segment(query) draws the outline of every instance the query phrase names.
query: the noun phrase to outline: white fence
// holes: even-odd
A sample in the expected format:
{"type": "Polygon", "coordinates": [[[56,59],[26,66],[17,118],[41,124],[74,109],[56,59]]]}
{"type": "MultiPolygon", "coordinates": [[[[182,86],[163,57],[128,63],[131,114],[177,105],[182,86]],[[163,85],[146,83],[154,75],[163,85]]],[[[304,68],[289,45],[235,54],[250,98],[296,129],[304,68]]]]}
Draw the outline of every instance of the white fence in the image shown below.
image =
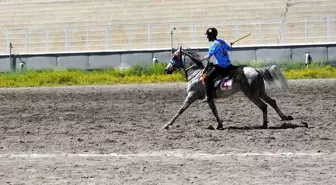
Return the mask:
{"type": "Polygon", "coordinates": [[[336,41],[335,29],[334,26],[335,21],[333,17],[305,17],[303,18],[285,18],[263,19],[239,20],[223,20],[203,22],[203,21],[148,24],[110,25],[105,25],[82,27],[50,28],[38,29],[10,30],[0,30],[0,53],[5,54],[9,52],[9,44],[12,43],[14,52],[19,53],[64,52],[114,50],[156,49],[167,48],[171,48],[171,32],[172,28],[176,27],[173,40],[176,45],[184,45],[190,47],[203,47],[209,45],[204,34],[206,28],[213,26],[217,27],[220,33],[219,36],[224,39],[230,41],[248,33],[253,34],[245,40],[238,43],[241,47],[242,45],[285,44],[308,43],[331,43],[336,41]]]}

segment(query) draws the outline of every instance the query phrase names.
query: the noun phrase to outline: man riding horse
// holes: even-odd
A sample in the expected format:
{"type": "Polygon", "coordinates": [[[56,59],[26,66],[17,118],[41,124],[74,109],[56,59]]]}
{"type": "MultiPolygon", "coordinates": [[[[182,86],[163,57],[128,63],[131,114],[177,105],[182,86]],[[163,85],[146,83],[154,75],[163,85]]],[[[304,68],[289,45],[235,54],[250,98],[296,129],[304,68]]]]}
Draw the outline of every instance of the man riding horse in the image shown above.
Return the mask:
{"type": "MultiPolygon", "coordinates": [[[[177,51],[174,52],[173,57],[165,69],[166,74],[171,74],[178,68],[182,67],[186,76],[187,84],[187,95],[182,105],[172,119],[163,126],[164,129],[168,129],[187,108],[197,100],[203,99],[204,95],[206,94],[206,98],[202,101],[206,101],[211,109],[217,121],[217,129],[223,129],[223,122],[220,118],[215,104],[214,99],[221,99],[226,98],[238,92],[242,92],[251,101],[262,110],[263,116],[263,122],[261,128],[267,128],[268,126],[267,104],[271,105],[278,114],[282,120],[293,120],[294,118],[289,115],[285,115],[278,106],[275,100],[270,97],[266,92],[265,83],[269,84],[269,85],[277,83],[280,88],[287,91],[289,88],[287,80],[282,73],[278,65],[273,65],[262,68],[254,68],[242,65],[238,66],[233,66],[231,63],[227,52],[233,49],[222,40],[217,39],[218,31],[214,28],[209,28],[206,33],[211,44],[208,55],[201,59],[197,53],[189,50],[183,50],[181,46],[177,51]],[[214,55],[217,60],[216,64],[208,63],[209,64],[205,67],[202,61],[209,58],[214,55]],[[225,78],[226,76],[230,76],[229,82],[225,78]],[[203,79],[206,82],[205,88],[203,83],[203,79]],[[204,78],[203,77],[204,73],[208,75],[204,78]],[[214,86],[214,79],[217,79],[214,86]]],[[[229,44],[230,45],[250,35],[249,34],[229,44]]]]}
{"type": "Polygon", "coordinates": [[[218,75],[223,75],[223,77],[227,76],[229,72],[230,71],[236,69],[236,67],[232,65],[227,51],[231,51],[232,47],[231,47],[233,43],[230,43],[230,47],[226,42],[221,39],[217,39],[218,32],[216,28],[208,28],[206,31],[207,39],[208,37],[209,42],[212,42],[209,48],[209,52],[208,53],[204,58],[203,60],[209,60],[214,55],[216,59],[216,63],[212,69],[209,72],[208,71],[204,80],[205,85],[204,86],[206,94],[205,98],[204,99],[200,101],[200,103],[207,102],[211,101],[213,98],[214,80],[218,75]]]}

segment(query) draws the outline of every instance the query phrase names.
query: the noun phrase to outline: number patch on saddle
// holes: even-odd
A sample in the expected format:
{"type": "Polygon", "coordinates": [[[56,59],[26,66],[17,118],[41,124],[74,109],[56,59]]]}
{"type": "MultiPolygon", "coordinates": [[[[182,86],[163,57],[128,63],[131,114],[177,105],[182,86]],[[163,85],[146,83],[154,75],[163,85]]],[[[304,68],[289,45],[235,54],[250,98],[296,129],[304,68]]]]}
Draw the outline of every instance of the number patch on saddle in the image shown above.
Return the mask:
{"type": "Polygon", "coordinates": [[[226,79],[222,82],[221,82],[220,86],[221,90],[231,90],[232,88],[232,79],[226,79]]]}

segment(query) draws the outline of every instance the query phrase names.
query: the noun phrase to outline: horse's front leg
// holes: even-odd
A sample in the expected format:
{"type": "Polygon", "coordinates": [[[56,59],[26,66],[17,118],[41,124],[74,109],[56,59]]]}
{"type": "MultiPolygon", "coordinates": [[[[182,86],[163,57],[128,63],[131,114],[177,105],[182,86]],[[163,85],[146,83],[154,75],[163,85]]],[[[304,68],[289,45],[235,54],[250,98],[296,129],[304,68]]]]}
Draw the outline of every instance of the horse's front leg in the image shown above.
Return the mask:
{"type": "Polygon", "coordinates": [[[191,92],[190,92],[186,98],[182,106],[172,119],[166,124],[163,127],[163,129],[168,129],[175,121],[178,117],[180,115],[197,99],[195,95],[195,93],[191,92]]]}
{"type": "Polygon", "coordinates": [[[219,130],[223,129],[223,124],[220,118],[219,117],[218,112],[216,106],[214,102],[214,99],[210,99],[212,100],[208,101],[208,104],[212,111],[217,121],[218,125],[217,124],[217,129],[219,130]]]}

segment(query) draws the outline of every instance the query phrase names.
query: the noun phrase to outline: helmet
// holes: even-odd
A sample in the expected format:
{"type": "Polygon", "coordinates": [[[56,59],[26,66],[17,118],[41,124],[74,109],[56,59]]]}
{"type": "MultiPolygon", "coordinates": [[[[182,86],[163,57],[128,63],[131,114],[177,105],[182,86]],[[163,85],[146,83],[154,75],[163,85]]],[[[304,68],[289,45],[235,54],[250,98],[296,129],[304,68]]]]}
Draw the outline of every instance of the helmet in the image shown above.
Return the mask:
{"type": "Polygon", "coordinates": [[[208,28],[205,34],[206,35],[211,35],[215,37],[217,37],[218,33],[217,29],[213,27],[214,28],[208,28]]]}

